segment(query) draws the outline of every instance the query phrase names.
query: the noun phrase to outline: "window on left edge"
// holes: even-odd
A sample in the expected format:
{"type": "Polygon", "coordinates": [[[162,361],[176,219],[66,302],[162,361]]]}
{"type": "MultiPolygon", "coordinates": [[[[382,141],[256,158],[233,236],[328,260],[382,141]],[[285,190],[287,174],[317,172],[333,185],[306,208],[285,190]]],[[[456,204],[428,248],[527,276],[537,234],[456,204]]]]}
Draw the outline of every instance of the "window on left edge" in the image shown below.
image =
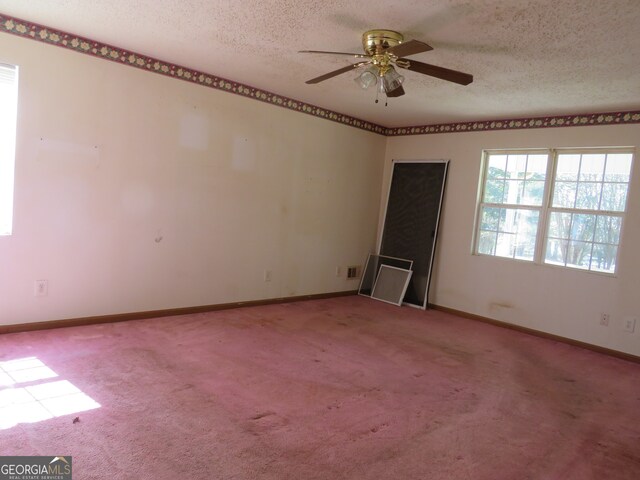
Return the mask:
{"type": "Polygon", "coordinates": [[[0,235],[10,235],[12,231],[13,209],[14,176],[17,113],[18,93],[18,66],[0,63],[0,235]]]}

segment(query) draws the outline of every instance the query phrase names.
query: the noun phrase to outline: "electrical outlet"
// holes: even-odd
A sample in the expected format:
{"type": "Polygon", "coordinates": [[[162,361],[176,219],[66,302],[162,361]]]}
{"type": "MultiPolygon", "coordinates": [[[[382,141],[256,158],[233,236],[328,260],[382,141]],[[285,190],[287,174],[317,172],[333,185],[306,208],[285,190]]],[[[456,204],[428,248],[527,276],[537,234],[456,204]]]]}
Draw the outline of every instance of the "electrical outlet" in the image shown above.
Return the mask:
{"type": "Polygon", "coordinates": [[[48,280],[37,280],[35,281],[34,290],[34,296],[39,296],[37,297],[46,296],[48,293],[48,280]]]}
{"type": "Polygon", "coordinates": [[[632,333],[634,332],[637,321],[637,317],[634,317],[628,316],[623,318],[623,330],[627,332],[632,333]]]}
{"type": "Polygon", "coordinates": [[[271,270],[264,270],[264,282],[271,282],[272,277],[272,273],[271,270]]]}
{"type": "Polygon", "coordinates": [[[348,266],[347,269],[347,279],[356,279],[360,277],[361,267],[362,266],[348,266]]]}
{"type": "Polygon", "coordinates": [[[600,325],[605,326],[609,326],[610,316],[608,313],[601,313],[600,320],[600,325]]]}

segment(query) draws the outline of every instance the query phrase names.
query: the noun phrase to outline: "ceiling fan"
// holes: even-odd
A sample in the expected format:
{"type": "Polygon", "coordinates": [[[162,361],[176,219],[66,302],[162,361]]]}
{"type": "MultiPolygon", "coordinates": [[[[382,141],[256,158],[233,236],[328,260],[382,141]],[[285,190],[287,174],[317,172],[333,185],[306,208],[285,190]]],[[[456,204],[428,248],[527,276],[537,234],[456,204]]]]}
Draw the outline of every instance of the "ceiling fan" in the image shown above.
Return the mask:
{"type": "Polygon", "coordinates": [[[364,89],[377,84],[377,93],[381,93],[389,97],[399,97],[405,94],[403,86],[404,77],[398,73],[394,67],[405,69],[463,85],[469,85],[473,80],[473,75],[405,58],[404,57],[432,50],[432,46],[417,40],[410,40],[405,42],[402,34],[393,30],[376,29],[365,32],[362,36],[364,54],[310,50],[303,50],[298,53],[312,53],[342,55],[347,55],[364,60],[306,81],[307,84],[315,84],[361,67],[370,66],[354,80],[364,89]]]}

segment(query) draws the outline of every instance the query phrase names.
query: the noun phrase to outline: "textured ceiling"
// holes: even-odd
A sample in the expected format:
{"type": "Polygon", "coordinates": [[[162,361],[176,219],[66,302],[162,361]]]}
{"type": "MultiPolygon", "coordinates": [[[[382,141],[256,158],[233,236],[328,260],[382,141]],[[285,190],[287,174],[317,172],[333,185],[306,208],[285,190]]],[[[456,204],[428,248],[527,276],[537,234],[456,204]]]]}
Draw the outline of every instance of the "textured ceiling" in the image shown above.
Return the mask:
{"type": "Polygon", "coordinates": [[[602,112],[640,109],[640,0],[406,0],[386,1],[302,0],[60,0],[0,0],[0,12],[206,72],[389,127],[534,116],[602,112]],[[405,96],[376,104],[374,90],[362,91],[353,81],[354,71],[312,86],[304,81],[356,61],[348,57],[296,53],[303,49],[361,52],[361,32],[373,28],[386,28],[402,32],[407,40],[414,38],[429,43],[435,49],[410,58],[474,74],[474,82],[467,87],[405,71],[405,96]]]}

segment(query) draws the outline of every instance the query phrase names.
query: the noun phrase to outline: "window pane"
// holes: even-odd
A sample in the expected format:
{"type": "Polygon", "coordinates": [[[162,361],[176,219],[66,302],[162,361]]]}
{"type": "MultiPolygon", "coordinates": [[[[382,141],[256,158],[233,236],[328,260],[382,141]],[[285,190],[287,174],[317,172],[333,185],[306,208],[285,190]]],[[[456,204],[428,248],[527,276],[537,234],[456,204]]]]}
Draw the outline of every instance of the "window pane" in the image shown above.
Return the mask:
{"type": "Polygon", "coordinates": [[[589,269],[591,257],[591,252],[593,244],[589,242],[570,241],[568,248],[566,261],[566,265],[574,268],[589,269]]]}
{"type": "Polygon", "coordinates": [[[520,180],[507,180],[505,183],[505,189],[503,202],[509,204],[520,204],[523,191],[524,182],[520,180]]]}
{"type": "Polygon", "coordinates": [[[526,167],[527,155],[509,155],[507,163],[507,178],[514,179],[524,179],[526,167]]]}
{"type": "Polygon", "coordinates": [[[582,182],[578,184],[575,208],[597,210],[600,200],[600,196],[602,188],[602,184],[600,183],[587,182],[583,183],[582,182]]]}
{"type": "Polygon", "coordinates": [[[511,233],[498,233],[497,242],[495,252],[496,257],[497,256],[514,258],[516,235],[511,233]]]}
{"type": "Polygon", "coordinates": [[[595,242],[615,245],[619,245],[619,239],[622,220],[621,217],[601,215],[598,214],[595,231],[595,242]]]}
{"type": "Polygon", "coordinates": [[[575,204],[576,195],[577,189],[577,182],[556,182],[554,186],[553,202],[553,206],[557,207],[574,208],[575,204]]]}
{"type": "Polygon", "coordinates": [[[578,240],[591,242],[593,241],[595,225],[595,215],[581,214],[573,214],[571,229],[571,240],[578,240]]]}
{"type": "Polygon", "coordinates": [[[549,228],[545,258],[545,263],[561,265],[565,264],[570,268],[587,269],[603,272],[613,273],[615,268],[615,258],[618,246],[622,221],[622,217],[610,215],[583,214],[563,212],[551,212],[549,219],[549,228]],[[571,223],[569,243],[564,239],[569,228],[569,221],[571,223]]]}
{"type": "Polygon", "coordinates": [[[522,205],[539,206],[543,204],[548,155],[544,154],[529,155],[525,154],[514,154],[512,155],[490,155],[488,159],[487,174],[482,201],[486,203],[502,203],[514,205],[522,205]]]}
{"type": "Polygon", "coordinates": [[[547,242],[545,258],[545,262],[548,263],[560,265],[564,265],[565,263],[566,254],[568,242],[564,240],[549,239],[547,242]]]}
{"type": "Polygon", "coordinates": [[[617,247],[612,245],[595,244],[592,253],[591,270],[610,273],[614,273],[616,265],[617,247]]]}
{"type": "Polygon", "coordinates": [[[536,234],[539,215],[538,211],[514,209],[504,209],[504,213],[501,221],[499,230],[502,232],[526,234],[536,234]]]}
{"type": "Polygon", "coordinates": [[[500,231],[497,236],[496,255],[527,260],[533,260],[539,216],[539,211],[535,210],[521,209],[503,209],[499,226],[500,231]]]}
{"type": "Polygon", "coordinates": [[[536,237],[538,225],[539,215],[539,211],[535,210],[518,210],[517,219],[517,231],[520,237],[523,235],[536,237]]]}
{"type": "Polygon", "coordinates": [[[517,233],[514,253],[514,257],[523,260],[533,260],[533,256],[536,248],[536,234],[538,230],[538,220],[541,214],[536,210],[518,210],[516,216],[516,229],[517,233]]]}
{"type": "Polygon", "coordinates": [[[534,260],[535,245],[540,212],[536,210],[513,208],[481,207],[481,227],[479,232],[477,253],[529,260],[534,260]]]}
{"type": "Polygon", "coordinates": [[[568,213],[558,212],[552,212],[550,216],[549,231],[548,236],[558,238],[565,239],[569,239],[569,232],[571,221],[572,214],[568,213]]]}
{"type": "Polygon", "coordinates": [[[546,177],[546,173],[548,160],[548,154],[537,154],[528,156],[527,169],[528,178],[535,180],[542,180],[546,177]]]}
{"type": "Polygon", "coordinates": [[[495,232],[481,231],[480,234],[478,246],[478,253],[488,255],[494,255],[497,233],[495,232]]]}
{"type": "Polygon", "coordinates": [[[616,211],[624,211],[625,209],[628,185],[623,183],[605,183],[603,189],[602,200],[600,210],[616,211]]]}
{"type": "Polygon", "coordinates": [[[556,179],[562,181],[562,180],[577,181],[580,164],[580,154],[560,154],[558,156],[556,176],[556,179]]]}
{"type": "Polygon", "coordinates": [[[504,212],[504,209],[487,207],[483,207],[482,211],[481,222],[481,230],[490,230],[497,231],[500,218],[502,212],[504,212]]]}
{"type": "Polygon", "coordinates": [[[580,181],[602,181],[605,164],[605,154],[583,154],[580,169],[580,181]]]}
{"type": "Polygon", "coordinates": [[[623,154],[611,154],[607,155],[606,167],[604,180],[611,182],[629,182],[632,159],[632,154],[628,153],[623,154]]]}
{"type": "Polygon", "coordinates": [[[532,261],[534,257],[536,237],[531,235],[520,235],[520,233],[517,237],[517,241],[515,251],[515,258],[522,260],[527,260],[532,261]]]}
{"type": "Polygon", "coordinates": [[[503,203],[504,187],[504,180],[488,180],[486,183],[483,201],[489,203],[503,203]]]}
{"type": "Polygon", "coordinates": [[[489,155],[489,161],[487,175],[488,178],[505,178],[506,174],[506,167],[507,155],[489,155]]]}
{"type": "Polygon", "coordinates": [[[514,209],[502,209],[502,217],[499,230],[502,232],[517,233],[518,227],[518,210],[514,209]]]}
{"type": "Polygon", "coordinates": [[[526,181],[524,185],[524,194],[521,203],[525,205],[533,205],[537,206],[542,205],[543,198],[544,194],[545,181],[526,181]]]}

